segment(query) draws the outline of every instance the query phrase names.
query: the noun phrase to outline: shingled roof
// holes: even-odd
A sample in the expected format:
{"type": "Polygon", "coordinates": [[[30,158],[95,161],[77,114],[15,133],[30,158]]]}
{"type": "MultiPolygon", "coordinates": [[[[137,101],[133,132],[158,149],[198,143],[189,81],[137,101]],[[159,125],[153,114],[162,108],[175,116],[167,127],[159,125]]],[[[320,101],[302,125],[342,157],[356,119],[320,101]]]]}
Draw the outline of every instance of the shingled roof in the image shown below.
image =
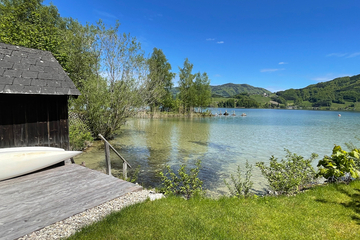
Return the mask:
{"type": "Polygon", "coordinates": [[[79,91],[58,62],[50,52],[0,43],[0,93],[15,94],[30,94],[53,95],[80,95],[79,91]]]}

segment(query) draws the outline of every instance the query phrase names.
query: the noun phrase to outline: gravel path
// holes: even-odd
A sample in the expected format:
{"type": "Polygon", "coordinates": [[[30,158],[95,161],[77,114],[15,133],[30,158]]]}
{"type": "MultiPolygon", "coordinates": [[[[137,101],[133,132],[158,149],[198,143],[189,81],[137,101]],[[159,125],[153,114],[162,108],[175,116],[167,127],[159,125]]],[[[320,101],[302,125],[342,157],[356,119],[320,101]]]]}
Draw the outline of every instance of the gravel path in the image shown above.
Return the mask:
{"type": "Polygon", "coordinates": [[[115,199],[93,208],[87,210],[81,213],[75,215],[64,220],[53,224],[32,233],[19,238],[19,240],[50,240],[63,238],[68,237],[83,227],[99,220],[113,211],[118,211],[127,206],[140,202],[145,201],[148,197],[152,200],[158,199],[164,196],[161,194],[157,194],[150,190],[143,190],[141,191],[128,193],[121,197],[115,199]]]}

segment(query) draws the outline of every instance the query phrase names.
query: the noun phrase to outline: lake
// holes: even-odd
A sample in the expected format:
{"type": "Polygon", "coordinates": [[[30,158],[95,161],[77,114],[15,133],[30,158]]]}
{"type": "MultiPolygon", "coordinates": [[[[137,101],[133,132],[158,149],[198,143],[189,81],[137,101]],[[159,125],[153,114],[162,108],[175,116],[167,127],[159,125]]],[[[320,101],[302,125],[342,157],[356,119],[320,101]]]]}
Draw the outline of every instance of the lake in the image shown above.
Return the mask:
{"type": "MultiPolygon", "coordinates": [[[[318,159],[314,161],[312,165],[317,166],[317,161],[325,155],[330,155],[334,144],[340,145],[346,150],[345,142],[351,142],[360,147],[360,142],[354,138],[360,136],[360,113],[356,112],[292,110],[258,109],[227,109],[230,114],[235,111],[236,116],[219,116],[215,117],[184,119],[171,118],[167,119],[130,119],[122,130],[122,134],[110,142],[133,166],[140,166],[140,172],[138,182],[146,186],[155,186],[160,182],[155,173],[162,170],[167,163],[175,169],[185,163],[192,167],[197,159],[202,160],[202,169],[199,176],[204,182],[204,187],[214,194],[222,194],[227,192],[223,179],[230,180],[230,174],[236,173],[237,165],[244,169],[246,160],[253,165],[253,175],[254,189],[260,191],[266,188],[266,182],[255,165],[255,163],[261,161],[268,162],[271,154],[280,159],[286,156],[285,148],[296,154],[309,158],[313,152],[319,154],[318,159]],[[239,116],[244,112],[248,115],[245,117],[239,116]]],[[[74,159],[78,163],[85,161],[88,167],[96,169],[104,166],[104,148],[96,147],[74,159]]],[[[122,166],[119,158],[112,153],[112,163],[115,168],[122,166]]],[[[214,113],[220,111],[224,113],[225,109],[211,109],[214,113]]]]}

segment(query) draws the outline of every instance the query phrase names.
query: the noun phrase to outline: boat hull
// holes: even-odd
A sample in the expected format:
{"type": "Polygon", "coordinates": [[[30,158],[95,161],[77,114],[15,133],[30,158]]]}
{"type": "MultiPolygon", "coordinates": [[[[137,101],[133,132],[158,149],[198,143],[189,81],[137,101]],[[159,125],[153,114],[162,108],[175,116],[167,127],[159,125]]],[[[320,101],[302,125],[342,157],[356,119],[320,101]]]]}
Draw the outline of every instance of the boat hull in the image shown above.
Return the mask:
{"type": "Polygon", "coordinates": [[[80,151],[66,151],[59,149],[53,149],[47,148],[42,150],[36,150],[18,149],[18,151],[12,150],[6,151],[6,149],[2,149],[0,152],[0,181],[3,180],[19,176],[42,169],[58,163],[65,160],[69,159],[83,152],[80,151]]]}
{"type": "Polygon", "coordinates": [[[0,153],[11,152],[25,152],[42,151],[65,151],[65,150],[61,148],[51,147],[14,147],[10,148],[0,148],[0,153]]]}

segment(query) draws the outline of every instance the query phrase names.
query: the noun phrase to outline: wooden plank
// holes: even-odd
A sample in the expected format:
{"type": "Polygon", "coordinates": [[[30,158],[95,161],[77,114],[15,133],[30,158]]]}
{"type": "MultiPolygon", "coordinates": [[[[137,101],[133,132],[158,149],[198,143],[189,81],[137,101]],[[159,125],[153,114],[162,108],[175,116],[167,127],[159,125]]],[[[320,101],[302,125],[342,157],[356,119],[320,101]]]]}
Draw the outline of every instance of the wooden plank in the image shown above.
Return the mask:
{"type": "Polygon", "coordinates": [[[67,123],[67,110],[68,112],[67,105],[67,98],[62,98],[61,104],[60,104],[58,109],[59,113],[59,136],[60,148],[62,148],[68,150],[69,146],[68,126],[67,123]]]}
{"type": "Polygon", "coordinates": [[[2,101],[0,114],[2,115],[2,120],[1,124],[3,127],[3,138],[2,145],[3,147],[7,147],[14,146],[14,142],[13,125],[13,110],[12,106],[9,102],[3,101],[2,101]]]}
{"type": "Polygon", "coordinates": [[[26,109],[27,110],[26,119],[27,136],[28,146],[38,146],[40,145],[39,140],[38,121],[38,110],[39,112],[38,105],[39,107],[38,102],[35,97],[30,100],[29,98],[28,103],[26,109]]]}
{"type": "Polygon", "coordinates": [[[111,175],[111,166],[110,151],[109,146],[111,145],[107,142],[105,142],[105,154],[106,170],[106,174],[111,175]]]}
{"type": "Polygon", "coordinates": [[[76,214],[121,196],[128,192],[141,190],[140,186],[116,178],[78,165],[72,164],[8,180],[0,182],[0,239],[14,239],[76,214]]]}
{"type": "Polygon", "coordinates": [[[49,98],[48,112],[49,116],[48,122],[49,138],[49,146],[54,147],[60,147],[59,140],[59,121],[58,104],[59,106],[58,100],[60,100],[60,98],[56,96],[52,96],[54,97],[49,98]]]}
{"type": "Polygon", "coordinates": [[[6,104],[11,105],[12,109],[12,122],[13,128],[14,146],[19,147],[27,146],[28,144],[26,128],[26,110],[27,102],[20,96],[17,97],[11,96],[11,102],[6,104]]]}
{"type": "Polygon", "coordinates": [[[48,129],[47,125],[48,121],[48,112],[47,114],[48,105],[46,101],[46,99],[41,99],[43,100],[42,102],[39,98],[38,105],[38,109],[42,109],[42,111],[38,111],[37,114],[38,124],[37,122],[38,129],[39,145],[42,146],[49,146],[48,133],[48,129]]]}

